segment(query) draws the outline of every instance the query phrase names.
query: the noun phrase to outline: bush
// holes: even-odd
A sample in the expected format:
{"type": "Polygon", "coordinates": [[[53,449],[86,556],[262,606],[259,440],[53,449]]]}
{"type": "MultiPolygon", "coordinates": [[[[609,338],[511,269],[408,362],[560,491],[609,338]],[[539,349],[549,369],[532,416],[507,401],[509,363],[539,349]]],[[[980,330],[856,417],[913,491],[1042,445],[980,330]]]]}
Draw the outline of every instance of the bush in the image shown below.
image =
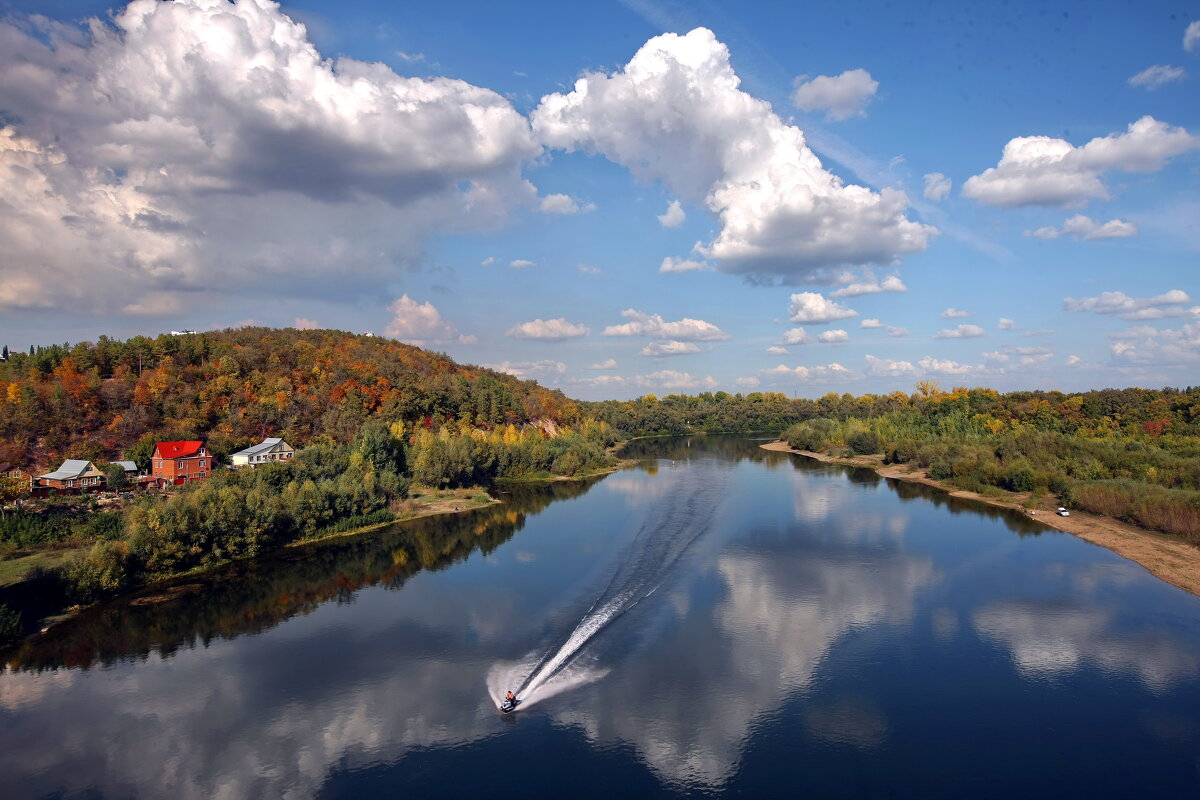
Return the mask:
{"type": "Polygon", "coordinates": [[[132,583],[130,560],[125,542],[102,542],[95,543],[89,554],[76,556],[63,566],[61,574],[70,601],[75,604],[86,604],[110,597],[129,587],[132,583]]]}
{"type": "Polygon", "coordinates": [[[23,628],[20,613],[3,603],[0,603],[0,645],[12,642],[20,638],[23,632],[23,628]]]}
{"type": "Polygon", "coordinates": [[[885,463],[892,463],[901,464],[910,462],[916,457],[917,447],[914,441],[905,439],[895,443],[888,449],[885,458],[885,463]]]}
{"type": "Polygon", "coordinates": [[[928,468],[927,476],[935,480],[944,480],[953,477],[953,470],[949,463],[944,460],[939,460],[930,464],[928,468]]]}
{"type": "Polygon", "coordinates": [[[1001,472],[1000,481],[1001,487],[1013,492],[1023,492],[1032,491],[1035,485],[1035,478],[1034,471],[1028,465],[1013,465],[1001,472]]]}
{"type": "Polygon", "coordinates": [[[879,453],[882,449],[883,443],[879,435],[871,430],[863,430],[853,434],[847,438],[847,444],[854,453],[863,455],[879,453]]]}
{"type": "Polygon", "coordinates": [[[783,437],[790,447],[797,449],[812,451],[819,451],[825,449],[830,443],[839,427],[834,420],[818,418],[793,425],[784,432],[783,437]]]}

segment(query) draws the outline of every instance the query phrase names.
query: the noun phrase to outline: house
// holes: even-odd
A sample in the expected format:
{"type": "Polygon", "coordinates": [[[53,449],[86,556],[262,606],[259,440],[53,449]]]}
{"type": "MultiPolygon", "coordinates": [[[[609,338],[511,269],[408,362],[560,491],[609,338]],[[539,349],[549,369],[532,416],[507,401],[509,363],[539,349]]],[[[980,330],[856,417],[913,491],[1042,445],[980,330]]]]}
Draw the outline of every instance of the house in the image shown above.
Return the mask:
{"type": "Polygon", "coordinates": [[[273,461],[290,460],[294,457],[294,448],[281,438],[265,438],[261,443],[232,454],[232,464],[235,468],[247,466],[253,467],[259,464],[268,463],[273,461]]]}
{"type": "Polygon", "coordinates": [[[137,475],[138,469],[136,463],[130,460],[125,460],[123,461],[116,461],[112,463],[121,465],[123,468],[127,477],[133,477],[137,475]]]}
{"type": "Polygon", "coordinates": [[[26,491],[32,491],[33,485],[33,477],[31,473],[10,463],[5,462],[0,464],[0,476],[14,479],[24,481],[26,486],[26,491]]]}
{"type": "Polygon", "coordinates": [[[179,485],[192,480],[202,480],[210,475],[213,465],[213,460],[203,441],[170,441],[172,442],[157,442],[152,457],[151,474],[153,478],[179,485]]]}
{"type": "Polygon", "coordinates": [[[99,488],[106,478],[90,461],[82,460],[66,459],[56,471],[38,476],[37,481],[38,486],[54,489],[80,489],[99,488]]]}

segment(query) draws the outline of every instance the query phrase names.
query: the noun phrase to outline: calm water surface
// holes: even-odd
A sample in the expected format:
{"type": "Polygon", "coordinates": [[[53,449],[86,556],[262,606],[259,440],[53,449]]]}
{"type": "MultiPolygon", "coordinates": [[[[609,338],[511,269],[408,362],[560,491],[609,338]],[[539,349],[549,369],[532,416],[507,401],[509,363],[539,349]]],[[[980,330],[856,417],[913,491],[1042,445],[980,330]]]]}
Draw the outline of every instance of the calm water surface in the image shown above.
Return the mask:
{"type": "Polygon", "coordinates": [[[511,489],[505,505],[451,518],[427,519],[230,568],[209,581],[178,586],[172,594],[97,608],[10,653],[0,680],[0,797],[523,797],[669,795],[900,797],[1195,797],[1200,795],[1200,601],[1101,549],[1013,514],[953,501],[924,489],[760,449],[757,441],[732,436],[635,442],[641,466],[594,482],[511,489]],[[517,713],[500,715],[494,699],[538,671],[517,713]]]}

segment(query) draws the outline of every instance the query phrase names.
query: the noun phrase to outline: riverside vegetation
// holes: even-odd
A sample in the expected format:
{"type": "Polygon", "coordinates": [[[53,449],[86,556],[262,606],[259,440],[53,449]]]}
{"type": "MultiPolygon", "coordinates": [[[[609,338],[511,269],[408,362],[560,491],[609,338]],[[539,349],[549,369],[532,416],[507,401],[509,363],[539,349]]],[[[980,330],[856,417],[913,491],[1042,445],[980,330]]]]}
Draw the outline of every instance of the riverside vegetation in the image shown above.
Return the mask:
{"type": "MultiPolygon", "coordinates": [[[[474,487],[500,480],[582,475],[608,468],[615,462],[606,450],[619,441],[639,436],[721,431],[779,433],[798,449],[884,454],[886,462],[919,464],[930,477],[985,494],[1002,490],[1055,494],[1069,504],[1200,543],[1200,388],[1104,390],[1074,394],[957,388],[947,392],[925,381],[912,393],[795,399],[774,392],[649,395],[630,401],[579,402],[544,387],[389,340],[340,332],[252,329],[35,348],[0,365],[0,459],[47,464],[64,457],[111,461],[124,455],[145,468],[157,440],[204,438],[218,457],[270,434],[301,444],[295,461],[241,471],[219,471],[207,480],[158,497],[146,497],[119,511],[99,511],[86,499],[66,499],[33,512],[10,511],[0,516],[0,556],[65,547],[81,551],[61,565],[31,571],[41,586],[52,585],[63,603],[89,603],[145,582],[258,554],[294,542],[383,523],[412,513],[411,487],[474,487]]],[[[0,589],[0,641],[23,628],[0,589]]]]}
{"type": "MultiPolygon", "coordinates": [[[[218,457],[272,434],[302,444],[294,461],[241,471],[217,471],[207,480],[158,496],[146,496],[118,511],[100,511],[90,498],[69,498],[0,514],[0,558],[74,548],[76,556],[50,567],[34,566],[26,575],[65,605],[90,603],[150,581],[254,555],[297,541],[388,522],[418,511],[409,491],[415,485],[437,489],[484,486],[497,480],[576,476],[608,468],[615,461],[606,451],[618,438],[607,424],[582,417],[579,405],[561,393],[487,369],[459,365],[444,356],[385,339],[338,332],[252,328],[202,334],[52,346],[14,354],[0,366],[0,460],[45,466],[67,457],[103,461],[126,457],[147,468],[155,441],[204,438],[218,457]]],[[[0,589],[0,641],[17,636],[23,627],[0,589]]]]}

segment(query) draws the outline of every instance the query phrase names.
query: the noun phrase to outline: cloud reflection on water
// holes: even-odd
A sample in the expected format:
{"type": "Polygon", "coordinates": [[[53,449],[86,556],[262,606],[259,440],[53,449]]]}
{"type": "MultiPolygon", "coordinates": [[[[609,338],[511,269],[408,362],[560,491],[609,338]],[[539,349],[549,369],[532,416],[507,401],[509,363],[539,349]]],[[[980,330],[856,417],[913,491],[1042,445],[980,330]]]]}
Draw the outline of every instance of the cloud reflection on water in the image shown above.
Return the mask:
{"type": "Polygon", "coordinates": [[[1008,648],[1018,671],[1028,679],[1051,680],[1091,665],[1106,672],[1134,676],[1150,690],[1161,693],[1180,680],[1194,676],[1200,671],[1200,654],[1182,647],[1169,637],[1148,629],[1131,636],[1115,631],[1114,614],[1102,609],[1072,605],[1020,602],[1002,602],[988,605],[972,614],[973,627],[983,636],[1008,648]]]}

